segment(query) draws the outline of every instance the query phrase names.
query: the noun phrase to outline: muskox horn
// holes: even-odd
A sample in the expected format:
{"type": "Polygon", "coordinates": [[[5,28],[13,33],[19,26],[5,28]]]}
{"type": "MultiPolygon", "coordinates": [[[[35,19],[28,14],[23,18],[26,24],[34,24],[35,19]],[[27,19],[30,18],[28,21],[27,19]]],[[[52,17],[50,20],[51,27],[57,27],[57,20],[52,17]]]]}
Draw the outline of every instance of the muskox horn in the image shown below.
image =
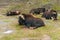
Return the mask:
{"type": "Polygon", "coordinates": [[[23,15],[19,15],[24,21],[25,19],[23,15]]]}

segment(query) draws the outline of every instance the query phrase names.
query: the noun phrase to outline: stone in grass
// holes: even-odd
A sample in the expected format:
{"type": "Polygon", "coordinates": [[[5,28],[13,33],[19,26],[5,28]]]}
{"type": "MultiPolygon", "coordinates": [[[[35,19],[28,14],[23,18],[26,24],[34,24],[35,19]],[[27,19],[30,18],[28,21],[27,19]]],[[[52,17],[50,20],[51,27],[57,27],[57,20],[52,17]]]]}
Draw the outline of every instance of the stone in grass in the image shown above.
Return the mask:
{"type": "Polygon", "coordinates": [[[6,34],[9,34],[13,32],[13,30],[8,30],[2,33],[6,34]]]}

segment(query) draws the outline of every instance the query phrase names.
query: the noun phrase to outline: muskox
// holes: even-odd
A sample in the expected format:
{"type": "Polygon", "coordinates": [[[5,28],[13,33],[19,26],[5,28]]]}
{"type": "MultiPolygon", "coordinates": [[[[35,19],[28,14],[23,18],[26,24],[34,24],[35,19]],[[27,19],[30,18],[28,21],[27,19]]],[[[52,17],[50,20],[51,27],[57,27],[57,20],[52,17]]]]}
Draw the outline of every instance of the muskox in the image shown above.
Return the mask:
{"type": "Polygon", "coordinates": [[[46,18],[47,19],[51,19],[54,18],[52,19],[57,20],[57,11],[53,10],[47,10],[43,13],[42,17],[46,18]]]}
{"type": "Polygon", "coordinates": [[[31,9],[30,13],[33,14],[37,14],[44,13],[46,9],[44,8],[38,8],[34,9],[31,9]]]}
{"type": "Polygon", "coordinates": [[[24,25],[28,28],[33,27],[33,29],[36,28],[43,26],[45,26],[45,25],[42,19],[38,18],[36,18],[30,14],[22,14],[19,16],[19,20],[18,21],[20,25],[24,25]]]}
{"type": "Polygon", "coordinates": [[[20,13],[20,11],[8,11],[6,15],[8,16],[19,15],[20,13]]]}

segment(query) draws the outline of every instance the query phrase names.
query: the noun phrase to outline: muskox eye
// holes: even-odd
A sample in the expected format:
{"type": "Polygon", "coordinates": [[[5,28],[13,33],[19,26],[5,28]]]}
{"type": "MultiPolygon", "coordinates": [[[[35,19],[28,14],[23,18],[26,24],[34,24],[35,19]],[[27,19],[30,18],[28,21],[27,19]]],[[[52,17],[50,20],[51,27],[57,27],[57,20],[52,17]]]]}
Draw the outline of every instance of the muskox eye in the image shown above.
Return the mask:
{"type": "Polygon", "coordinates": [[[24,21],[25,19],[23,15],[19,15],[24,21]]]}

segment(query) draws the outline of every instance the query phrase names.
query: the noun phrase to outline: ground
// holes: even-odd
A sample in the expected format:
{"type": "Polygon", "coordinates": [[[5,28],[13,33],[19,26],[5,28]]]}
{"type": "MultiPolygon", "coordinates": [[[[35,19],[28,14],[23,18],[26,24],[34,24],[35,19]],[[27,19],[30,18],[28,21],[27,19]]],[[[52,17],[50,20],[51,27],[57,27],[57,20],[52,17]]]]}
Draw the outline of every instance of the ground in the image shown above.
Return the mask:
{"type": "MultiPolygon", "coordinates": [[[[47,20],[42,18],[44,22],[46,25],[44,26],[33,30],[29,29],[23,29],[24,26],[23,25],[19,25],[18,22],[18,16],[9,16],[9,17],[5,15],[6,13],[5,12],[7,8],[0,8],[0,40],[60,40],[60,14],[58,14],[58,20],[56,21],[51,20],[47,20]]],[[[40,15],[34,15],[39,18],[40,18],[40,15]]],[[[27,10],[28,10],[28,9],[27,8],[27,10]]],[[[23,9],[23,11],[24,11],[24,10],[23,9]]]]}

